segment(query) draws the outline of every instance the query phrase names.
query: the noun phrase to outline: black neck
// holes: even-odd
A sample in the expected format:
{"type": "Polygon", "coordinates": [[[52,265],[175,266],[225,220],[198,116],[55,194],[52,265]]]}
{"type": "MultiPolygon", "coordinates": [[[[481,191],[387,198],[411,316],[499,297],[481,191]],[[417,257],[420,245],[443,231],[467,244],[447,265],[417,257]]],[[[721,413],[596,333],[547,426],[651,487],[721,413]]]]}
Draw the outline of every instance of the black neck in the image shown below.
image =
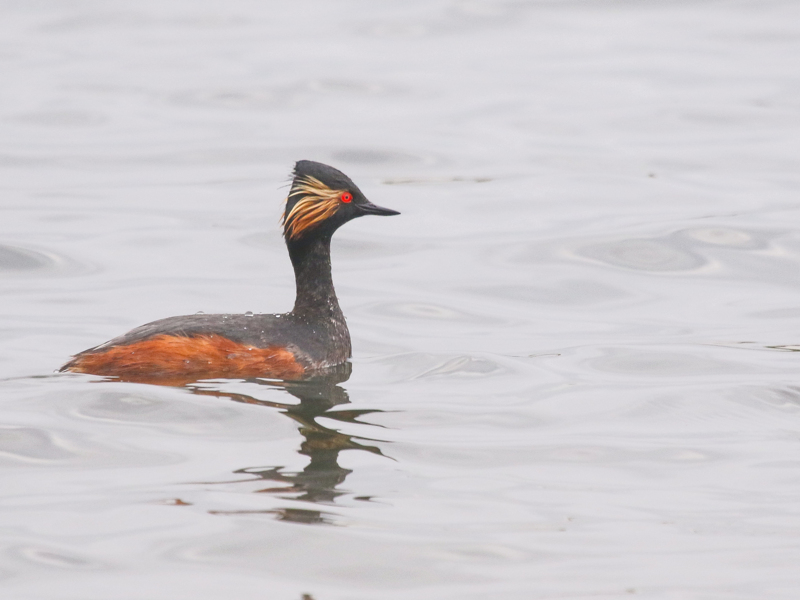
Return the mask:
{"type": "Polygon", "coordinates": [[[344,317],[339,306],[332,280],[330,250],[331,235],[314,238],[309,241],[302,240],[286,242],[294,269],[296,280],[296,301],[292,313],[307,320],[335,321],[344,322],[344,317]]]}

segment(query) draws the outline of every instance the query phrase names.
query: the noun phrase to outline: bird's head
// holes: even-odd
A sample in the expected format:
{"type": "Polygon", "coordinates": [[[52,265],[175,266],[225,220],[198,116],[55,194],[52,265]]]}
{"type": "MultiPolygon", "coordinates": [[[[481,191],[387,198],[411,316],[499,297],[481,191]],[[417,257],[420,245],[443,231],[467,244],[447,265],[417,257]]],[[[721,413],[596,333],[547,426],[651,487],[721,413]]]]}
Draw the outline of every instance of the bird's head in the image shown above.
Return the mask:
{"type": "Polygon", "coordinates": [[[355,218],[366,215],[397,215],[399,212],[372,204],[348,176],[334,168],[321,163],[305,160],[296,162],[291,189],[287,198],[282,220],[285,238],[288,243],[325,235],[330,235],[343,224],[355,218]]]}

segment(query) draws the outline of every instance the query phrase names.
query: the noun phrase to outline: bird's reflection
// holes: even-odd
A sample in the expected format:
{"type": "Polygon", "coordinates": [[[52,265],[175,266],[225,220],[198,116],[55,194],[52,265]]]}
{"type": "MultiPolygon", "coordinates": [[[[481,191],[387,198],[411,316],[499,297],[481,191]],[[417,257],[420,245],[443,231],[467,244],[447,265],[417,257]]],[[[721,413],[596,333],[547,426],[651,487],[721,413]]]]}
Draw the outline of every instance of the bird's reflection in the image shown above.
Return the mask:
{"type": "MultiPolygon", "coordinates": [[[[380,448],[367,443],[374,440],[344,434],[317,421],[322,417],[345,423],[360,423],[359,418],[366,414],[383,412],[378,410],[330,409],[351,403],[346,390],[339,385],[349,379],[352,367],[349,363],[302,381],[280,381],[249,379],[248,383],[282,389],[300,400],[299,404],[277,402],[259,399],[249,395],[212,389],[201,383],[185,384],[185,388],[196,394],[228,398],[233,401],[276,408],[299,424],[299,431],[304,439],[298,452],[311,460],[300,472],[284,471],[282,466],[256,466],[239,469],[233,472],[246,477],[220,483],[265,482],[265,487],[258,489],[257,493],[273,494],[282,498],[320,504],[331,504],[337,497],[346,493],[340,486],[352,471],[338,465],[339,453],[345,450],[359,450],[382,455],[380,448]]],[[[211,511],[217,514],[272,513],[282,520],[303,523],[326,523],[331,522],[325,511],[294,508],[241,511],[211,511]]]]}

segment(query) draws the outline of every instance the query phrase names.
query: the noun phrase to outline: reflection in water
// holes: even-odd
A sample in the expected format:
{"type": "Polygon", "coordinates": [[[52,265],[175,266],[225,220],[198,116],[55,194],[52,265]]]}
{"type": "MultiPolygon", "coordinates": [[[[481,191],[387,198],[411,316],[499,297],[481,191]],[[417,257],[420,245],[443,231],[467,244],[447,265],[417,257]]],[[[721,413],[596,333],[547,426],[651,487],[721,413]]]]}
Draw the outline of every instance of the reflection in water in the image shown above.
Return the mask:
{"type": "MultiPolygon", "coordinates": [[[[216,483],[276,482],[282,485],[268,485],[256,492],[274,494],[282,498],[328,505],[345,493],[339,487],[352,471],[341,467],[338,463],[339,453],[344,450],[361,450],[381,455],[381,450],[375,446],[365,445],[356,440],[371,441],[367,439],[344,434],[316,422],[321,417],[347,423],[361,423],[358,417],[380,410],[330,410],[331,408],[351,403],[347,393],[339,384],[349,380],[352,366],[348,363],[320,375],[297,381],[283,381],[248,379],[248,383],[283,389],[300,400],[298,405],[257,399],[249,395],[209,389],[206,384],[187,384],[185,388],[196,394],[228,398],[234,401],[277,408],[300,425],[299,430],[304,439],[298,452],[310,458],[308,465],[301,472],[285,472],[281,466],[253,466],[236,470],[234,474],[250,476],[248,478],[216,483]]],[[[322,511],[293,508],[282,508],[277,510],[229,511],[211,511],[217,514],[274,513],[281,520],[303,523],[331,523],[331,519],[322,511]]]]}

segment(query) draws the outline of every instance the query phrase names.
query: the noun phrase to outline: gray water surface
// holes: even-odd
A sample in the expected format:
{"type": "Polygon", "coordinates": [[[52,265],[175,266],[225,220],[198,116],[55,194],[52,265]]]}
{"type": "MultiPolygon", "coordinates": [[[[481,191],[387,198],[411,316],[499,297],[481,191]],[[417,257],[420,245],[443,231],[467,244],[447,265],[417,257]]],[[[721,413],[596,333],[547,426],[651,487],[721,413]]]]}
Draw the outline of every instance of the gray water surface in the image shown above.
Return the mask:
{"type": "Polygon", "coordinates": [[[645,2],[622,1],[265,2],[260,1],[0,2],[0,295],[0,597],[17,600],[265,600],[312,600],[795,599],[800,595],[800,347],[800,5],[789,0],[645,2]],[[277,223],[291,167],[298,158],[325,161],[347,172],[373,202],[402,211],[400,218],[364,218],[343,228],[334,240],[334,279],[353,337],[352,373],[303,385],[264,381],[211,381],[177,389],[53,373],[70,355],[148,321],[177,314],[289,310],[295,286],[277,223]]]}

